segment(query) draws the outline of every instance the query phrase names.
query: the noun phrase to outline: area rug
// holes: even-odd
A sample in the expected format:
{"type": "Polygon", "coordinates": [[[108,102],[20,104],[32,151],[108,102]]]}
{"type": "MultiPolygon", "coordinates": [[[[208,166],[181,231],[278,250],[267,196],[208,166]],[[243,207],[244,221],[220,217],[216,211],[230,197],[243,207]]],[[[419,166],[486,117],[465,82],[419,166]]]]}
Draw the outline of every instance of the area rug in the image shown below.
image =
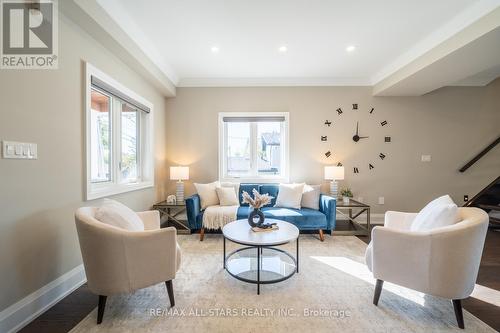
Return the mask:
{"type": "MultiPolygon", "coordinates": [[[[327,236],[324,242],[320,242],[315,235],[300,235],[300,273],[283,282],[262,286],[260,295],[256,295],[256,286],[235,279],[223,270],[222,235],[206,235],[204,241],[200,243],[198,235],[179,235],[178,240],[182,249],[182,266],[173,282],[176,305],[170,309],[165,284],[160,284],[138,291],[133,294],[109,297],[102,325],[96,325],[96,309],[74,328],[72,332],[251,332],[464,332],[457,327],[451,301],[426,295],[388,283],[384,286],[378,307],[372,304],[374,281],[364,262],[365,243],[353,236],[327,236]]],[[[465,332],[496,332],[492,328],[464,310],[465,332]]],[[[281,247],[291,253],[295,254],[295,243],[281,247]]],[[[227,249],[231,251],[239,246],[226,241],[227,249]]]]}

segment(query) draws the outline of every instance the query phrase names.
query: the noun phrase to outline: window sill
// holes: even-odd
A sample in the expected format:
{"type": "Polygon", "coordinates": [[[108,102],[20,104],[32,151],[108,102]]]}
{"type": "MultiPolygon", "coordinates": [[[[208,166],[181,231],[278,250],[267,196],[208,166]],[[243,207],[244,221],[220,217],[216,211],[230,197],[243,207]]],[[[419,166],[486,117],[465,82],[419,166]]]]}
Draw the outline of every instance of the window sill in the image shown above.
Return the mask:
{"type": "Polygon", "coordinates": [[[287,177],[224,177],[219,180],[221,182],[227,182],[246,183],[289,183],[289,178],[287,177]]]}
{"type": "Polygon", "coordinates": [[[104,186],[99,186],[96,188],[92,188],[92,184],[88,186],[85,200],[87,201],[101,198],[113,195],[134,191],[154,187],[154,181],[143,181],[145,182],[122,184],[111,184],[104,186]]]}

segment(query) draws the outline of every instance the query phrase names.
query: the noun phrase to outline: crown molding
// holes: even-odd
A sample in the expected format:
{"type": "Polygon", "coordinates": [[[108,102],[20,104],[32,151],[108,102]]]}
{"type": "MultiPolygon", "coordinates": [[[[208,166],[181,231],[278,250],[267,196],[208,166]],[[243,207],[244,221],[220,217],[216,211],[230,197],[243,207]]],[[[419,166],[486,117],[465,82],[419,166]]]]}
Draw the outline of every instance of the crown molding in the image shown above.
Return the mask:
{"type": "Polygon", "coordinates": [[[464,79],[482,73],[490,72],[494,68],[499,65],[500,53],[500,45],[498,41],[500,37],[500,5],[497,9],[487,14],[437,46],[374,85],[373,94],[377,96],[419,96],[442,87],[451,85],[464,79]]]}
{"type": "Polygon", "coordinates": [[[166,97],[170,97],[175,96],[176,80],[176,76],[169,77],[172,73],[168,72],[168,68],[166,64],[160,63],[153,49],[144,45],[143,41],[139,41],[136,34],[133,39],[130,34],[117,22],[109,14],[101,5],[99,0],[67,0],[58,2],[63,18],[68,18],[70,22],[78,25],[93,38],[112,52],[131,68],[144,77],[157,89],[166,97]]]}
{"type": "Polygon", "coordinates": [[[425,54],[460,32],[472,24],[496,9],[500,7],[500,0],[482,0],[475,3],[463,11],[441,27],[415,45],[410,49],[396,58],[396,59],[371,77],[371,84],[375,85],[425,54]]]}
{"type": "Polygon", "coordinates": [[[369,78],[348,78],[322,77],[318,78],[312,77],[308,78],[293,77],[289,78],[181,78],[177,86],[180,87],[278,87],[301,86],[371,86],[369,78]]]}
{"type": "MultiPolygon", "coordinates": [[[[124,9],[121,0],[95,0],[121,28],[143,51],[148,58],[157,66],[158,66],[174,85],[178,85],[179,78],[172,66],[167,62],[158,50],[155,45],[136,23],[130,13],[124,9]],[[126,24],[122,24],[122,22],[126,22],[126,24]]],[[[90,0],[82,0],[86,2],[90,0]]]]}

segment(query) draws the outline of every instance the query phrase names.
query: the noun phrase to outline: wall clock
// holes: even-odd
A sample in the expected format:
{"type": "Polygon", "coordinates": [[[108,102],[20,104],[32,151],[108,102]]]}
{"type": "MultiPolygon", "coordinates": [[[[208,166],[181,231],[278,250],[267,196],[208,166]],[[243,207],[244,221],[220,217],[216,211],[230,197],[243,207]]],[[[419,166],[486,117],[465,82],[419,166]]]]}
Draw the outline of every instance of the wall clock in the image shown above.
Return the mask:
{"type": "MultiPolygon", "coordinates": [[[[363,155],[369,154],[367,161],[363,161],[357,160],[355,155],[353,155],[353,162],[351,168],[352,173],[357,174],[361,172],[373,170],[388,157],[385,145],[392,142],[392,137],[388,135],[389,121],[383,118],[381,119],[373,107],[366,109],[362,108],[358,103],[353,103],[352,108],[346,109],[339,107],[335,111],[333,120],[325,120],[324,125],[330,127],[334,130],[341,129],[342,137],[337,137],[334,143],[336,145],[353,146],[348,143],[354,144],[353,148],[361,147],[368,142],[371,144],[364,147],[370,147],[370,152],[364,152],[363,155]]],[[[326,151],[325,156],[328,158],[334,157],[335,149],[326,151]]],[[[327,136],[323,135],[321,137],[322,141],[326,141],[327,136]]],[[[345,164],[346,172],[349,170],[345,164]]]]}

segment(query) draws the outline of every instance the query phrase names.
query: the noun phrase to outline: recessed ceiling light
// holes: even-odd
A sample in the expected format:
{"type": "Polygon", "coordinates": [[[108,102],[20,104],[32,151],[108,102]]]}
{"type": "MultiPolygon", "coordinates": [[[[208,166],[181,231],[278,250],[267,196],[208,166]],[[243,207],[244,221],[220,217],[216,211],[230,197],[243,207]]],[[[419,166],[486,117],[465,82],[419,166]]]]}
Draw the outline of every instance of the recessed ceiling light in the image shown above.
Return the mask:
{"type": "Polygon", "coordinates": [[[348,52],[352,52],[356,50],[356,46],[352,45],[350,45],[346,47],[346,51],[348,52]]]}
{"type": "Polygon", "coordinates": [[[284,53],[286,53],[288,49],[287,48],[286,46],[283,46],[279,47],[279,52],[284,53]]]}
{"type": "Polygon", "coordinates": [[[215,46],[212,46],[211,49],[212,53],[218,53],[219,51],[219,47],[215,46]]]}

